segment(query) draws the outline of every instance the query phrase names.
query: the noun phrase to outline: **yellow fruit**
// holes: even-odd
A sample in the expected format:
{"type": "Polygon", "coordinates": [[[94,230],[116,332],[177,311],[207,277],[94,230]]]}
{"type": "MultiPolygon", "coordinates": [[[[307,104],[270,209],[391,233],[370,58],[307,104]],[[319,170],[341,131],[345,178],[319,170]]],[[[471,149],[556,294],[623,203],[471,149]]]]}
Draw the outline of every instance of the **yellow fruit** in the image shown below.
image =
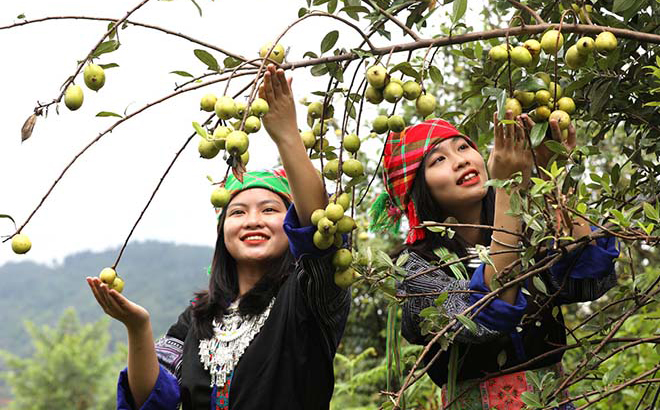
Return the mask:
{"type": "Polygon", "coordinates": [[[535,93],[530,91],[530,92],[523,91],[519,90],[515,90],[514,93],[514,98],[515,98],[520,102],[521,106],[526,108],[527,107],[531,106],[534,102],[535,98],[535,93]]]}
{"type": "Polygon", "coordinates": [[[118,293],[122,293],[122,292],[124,288],[124,282],[120,277],[116,277],[115,279],[110,286],[110,288],[118,292],[118,293]]]}
{"type": "Polygon", "coordinates": [[[334,222],[330,220],[327,216],[324,216],[318,221],[317,226],[318,232],[322,233],[324,235],[334,235],[337,229],[337,228],[334,222]]]}
{"type": "Polygon", "coordinates": [[[555,54],[558,50],[562,48],[563,44],[563,35],[556,30],[553,29],[546,32],[542,37],[541,42],[541,46],[544,51],[548,54],[555,54]]]}
{"type": "Polygon", "coordinates": [[[285,49],[280,43],[276,44],[274,48],[272,44],[274,43],[270,42],[261,47],[259,54],[262,59],[267,57],[281,65],[284,60],[285,56],[285,49]],[[268,53],[272,47],[273,49],[269,55],[268,53]]]}
{"type": "Polygon", "coordinates": [[[357,134],[349,134],[344,137],[343,142],[343,147],[349,152],[354,153],[358,151],[361,145],[361,142],[357,134]]]}
{"type": "Polygon", "coordinates": [[[116,279],[117,277],[116,271],[112,268],[103,268],[99,275],[99,279],[104,283],[110,286],[116,279]]]}
{"type": "Polygon", "coordinates": [[[522,107],[520,103],[517,99],[513,98],[507,98],[506,101],[505,106],[505,110],[508,111],[512,111],[513,115],[514,118],[518,116],[522,113],[522,107]]]}
{"type": "Polygon", "coordinates": [[[572,98],[568,97],[561,97],[557,102],[557,108],[562,111],[567,112],[565,113],[571,114],[576,110],[576,106],[572,98]]]}
{"type": "Polygon", "coordinates": [[[337,250],[333,256],[332,260],[332,264],[338,269],[343,270],[349,267],[353,261],[352,254],[350,250],[345,248],[340,248],[342,249],[337,250]]]}
{"type": "Polygon", "coordinates": [[[355,282],[357,274],[353,268],[349,267],[347,269],[341,270],[336,271],[334,275],[334,281],[337,286],[343,289],[347,289],[355,282]]]}
{"type": "Polygon", "coordinates": [[[249,144],[249,140],[248,136],[245,132],[241,131],[233,131],[227,136],[225,146],[226,150],[231,154],[241,155],[247,151],[249,144]]]}
{"type": "Polygon", "coordinates": [[[249,161],[250,156],[249,155],[249,151],[247,151],[240,156],[240,161],[243,165],[247,165],[249,161]]]}
{"type": "Polygon", "coordinates": [[[410,101],[415,100],[421,95],[422,89],[421,85],[415,81],[410,81],[404,82],[403,87],[403,97],[410,101]]]}
{"type": "Polygon", "coordinates": [[[384,115],[378,115],[374,120],[372,124],[372,130],[378,134],[382,134],[387,132],[389,130],[388,123],[388,117],[384,115]]]}
{"type": "Polygon", "coordinates": [[[200,102],[200,109],[204,111],[210,112],[214,111],[215,104],[217,100],[217,97],[213,94],[207,94],[202,97],[202,98],[200,102]]]}
{"type": "Polygon", "coordinates": [[[218,208],[222,208],[226,206],[229,202],[231,198],[230,192],[224,187],[220,187],[213,191],[211,195],[211,202],[214,207],[218,208]]]}
{"type": "Polygon", "coordinates": [[[198,151],[201,157],[207,159],[215,158],[221,149],[218,143],[217,145],[214,141],[210,141],[204,138],[201,138],[198,147],[198,151]]]}
{"type": "Polygon", "coordinates": [[[616,49],[618,42],[616,36],[610,32],[604,31],[598,35],[595,41],[595,46],[598,52],[603,53],[601,54],[606,54],[616,49]]]}
{"type": "Polygon", "coordinates": [[[267,101],[262,98],[256,98],[253,102],[250,108],[250,114],[258,117],[262,117],[263,115],[267,114],[269,110],[269,106],[267,102],[267,101]]]}
{"type": "Polygon", "coordinates": [[[24,254],[28,252],[31,248],[31,242],[28,236],[20,233],[15,235],[12,239],[11,246],[13,251],[17,254],[24,254]]]}
{"type": "Polygon", "coordinates": [[[367,69],[366,76],[368,83],[373,87],[378,89],[382,89],[385,85],[387,78],[387,73],[385,67],[380,64],[375,64],[377,65],[372,66],[367,69]]]}
{"type": "Polygon", "coordinates": [[[97,91],[103,87],[105,82],[105,74],[103,68],[95,64],[90,64],[85,67],[84,72],[84,81],[87,87],[92,90],[97,91]]]}
{"type": "Polygon", "coordinates": [[[549,107],[545,105],[541,105],[531,112],[535,113],[532,115],[532,119],[537,122],[540,122],[547,121],[551,113],[551,111],[549,107]]]}
{"type": "Polygon", "coordinates": [[[332,180],[336,180],[338,176],[338,172],[339,160],[337,159],[334,159],[330,160],[324,165],[323,170],[323,174],[327,179],[332,180]]]}
{"type": "Polygon", "coordinates": [[[339,221],[344,215],[344,209],[341,205],[333,203],[330,203],[326,206],[325,211],[325,215],[330,221],[335,222],[339,221]]]}
{"type": "Polygon", "coordinates": [[[313,238],[313,242],[316,247],[322,250],[328,249],[329,248],[333,245],[334,241],[334,236],[332,235],[324,235],[319,231],[318,230],[314,233],[313,238]]]}
{"type": "Polygon", "coordinates": [[[576,47],[579,53],[584,56],[588,56],[593,50],[595,46],[595,40],[590,37],[583,37],[578,40],[576,44],[576,47]]]}
{"type": "Polygon", "coordinates": [[[245,121],[244,128],[245,132],[250,133],[254,133],[259,131],[261,127],[261,122],[259,118],[255,116],[248,116],[245,121]]]}
{"type": "Polygon", "coordinates": [[[383,95],[382,91],[372,86],[368,86],[365,92],[365,97],[367,101],[373,104],[378,104],[382,102],[384,98],[383,95]]]}
{"type": "Polygon", "coordinates": [[[65,93],[64,100],[66,107],[73,111],[74,111],[81,107],[84,99],[83,91],[81,87],[77,85],[70,85],[67,89],[65,93]]]}
{"type": "Polygon", "coordinates": [[[309,149],[313,147],[314,146],[316,142],[316,138],[312,130],[306,130],[301,133],[301,137],[305,148],[309,149]]]}
{"type": "Polygon", "coordinates": [[[361,162],[356,159],[351,158],[344,161],[342,165],[342,170],[347,176],[352,177],[357,177],[362,175],[364,171],[364,168],[361,162]]]}
{"type": "Polygon", "coordinates": [[[385,87],[383,91],[383,96],[385,100],[391,103],[395,103],[401,99],[403,95],[403,87],[396,82],[390,81],[385,87]]]}
{"type": "Polygon", "coordinates": [[[217,99],[214,107],[216,115],[220,118],[226,120],[231,118],[235,116],[237,111],[237,107],[232,97],[227,96],[223,96],[217,99]]]}
{"type": "Polygon", "coordinates": [[[538,90],[535,94],[535,101],[540,105],[547,105],[552,97],[551,93],[547,90],[538,90]]]}
{"type": "Polygon", "coordinates": [[[434,113],[436,108],[436,100],[434,96],[430,94],[423,94],[418,97],[416,101],[416,111],[419,117],[425,118],[429,115],[434,113]]]}
{"type": "Polygon", "coordinates": [[[325,217],[325,210],[323,209],[316,209],[312,214],[310,218],[312,225],[313,225],[317,226],[320,220],[324,217],[325,217]]]}
{"type": "Polygon", "coordinates": [[[498,45],[494,47],[489,51],[488,56],[491,60],[497,63],[501,63],[507,61],[508,58],[506,46],[504,45],[498,45]]]}
{"type": "Polygon", "coordinates": [[[562,130],[567,129],[570,123],[570,118],[569,114],[564,111],[560,110],[556,110],[551,113],[549,120],[557,120],[560,129],[562,130]]]}
{"type": "Polygon", "coordinates": [[[576,45],[572,45],[574,46],[569,47],[564,57],[565,62],[567,66],[573,69],[579,68],[585,64],[587,60],[587,55],[580,54],[579,50],[576,45]]]}
{"type": "Polygon", "coordinates": [[[556,82],[550,82],[548,89],[552,98],[556,100],[558,100],[562,95],[562,89],[560,85],[555,83],[556,82]]]}
{"type": "Polygon", "coordinates": [[[532,61],[532,56],[530,52],[529,52],[527,48],[520,46],[518,46],[513,48],[511,52],[511,59],[513,63],[517,65],[522,67],[526,67],[530,65],[532,61]]]}
{"type": "Polygon", "coordinates": [[[237,119],[242,120],[246,109],[247,109],[247,106],[245,102],[239,101],[235,101],[236,107],[236,111],[233,117],[233,118],[237,119]]]}
{"type": "Polygon", "coordinates": [[[541,46],[540,42],[534,39],[530,39],[526,41],[525,41],[523,45],[529,52],[534,58],[540,54],[541,46]]]}
{"type": "Polygon", "coordinates": [[[349,216],[345,215],[336,223],[337,227],[337,233],[344,234],[342,233],[347,233],[351,231],[356,228],[356,224],[354,220],[349,216]]]}

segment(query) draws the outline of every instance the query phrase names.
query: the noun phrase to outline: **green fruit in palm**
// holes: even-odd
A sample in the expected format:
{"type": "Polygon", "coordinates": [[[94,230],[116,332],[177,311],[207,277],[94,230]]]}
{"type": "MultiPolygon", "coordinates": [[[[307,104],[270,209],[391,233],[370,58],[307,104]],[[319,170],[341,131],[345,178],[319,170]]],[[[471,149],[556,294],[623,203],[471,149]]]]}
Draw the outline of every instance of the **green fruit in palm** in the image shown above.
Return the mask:
{"type": "Polygon", "coordinates": [[[552,96],[550,92],[547,90],[538,90],[535,94],[535,100],[537,104],[542,105],[547,105],[552,96]]]}
{"type": "Polygon", "coordinates": [[[87,87],[92,90],[97,91],[103,87],[105,83],[105,74],[103,68],[98,65],[94,64],[90,64],[85,67],[83,77],[84,75],[84,81],[87,87]]]}
{"type": "Polygon", "coordinates": [[[372,66],[367,69],[366,76],[368,82],[371,86],[375,88],[382,89],[385,85],[387,78],[387,73],[385,68],[381,64],[377,64],[372,66]]]}
{"type": "Polygon", "coordinates": [[[363,175],[364,169],[363,165],[360,161],[356,159],[351,158],[344,161],[342,165],[342,171],[348,176],[354,178],[363,175]]]}
{"type": "Polygon", "coordinates": [[[337,159],[334,159],[330,160],[324,165],[323,170],[323,174],[327,179],[332,180],[336,180],[338,176],[338,172],[339,160],[337,159]]]}
{"type": "Polygon", "coordinates": [[[606,54],[616,49],[618,44],[616,36],[610,32],[604,31],[598,35],[595,41],[595,47],[599,53],[606,54]]]}
{"type": "Polygon", "coordinates": [[[357,134],[349,134],[344,137],[343,142],[343,147],[349,152],[354,153],[358,151],[361,145],[361,142],[357,134]]]}
{"type": "Polygon", "coordinates": [[[489,51],[488,56],[491,60],[497,63],[502,63],[508,60],[508,55],[507,50],[505,45],[498,45],[494,47],[489,51]]]}
{"type": "Polygon", "coordinates": [[[70,85],[67,89],[65,93],[64,100],[66,107],[73,111],[79,109],[82,105],[84,98],[83,90],[80,86],[76,85],[70,85]]]}
{"type": "Polygon", "coordinates": [[[210,159],[216,157],[219,152],[221,148],[218,143],[217,145],[214,141],[210,141],[204,138],[201,138],[197,148],[201,158],[210,159]]]}
{"type": "Polygon", "coordinates": [[[221,187],[214,190],[211,195],[211,202],[214,207],[219,208],[224,208],[229,202],[231,198],[231,193],[225,187],[221,187]]]}
{"type": "Polygon", "coordinates": [[[323,235],[318,229],[313,236],[313,242],[315,246],[319,249],[324,250],[329,248],[333,245],[334,241],[334,235],[323,235]]]}
{"type": "Polygon", "coordinates": [[[256,98],[253,102],[250,107],[250,115],[255,115],[253,116],[261,117],[267,114],[269,110],[269,106],[267,101],[265,99],[261,98],[256,98]]]}
{"type": "Polygon", "coordinates": [[[557,108],[560,110],[565,112],[569,114],[569,115],[574,113],[576,109],[576,107],[575,103],[572,98],[568,97],[561,97],[557,102],[557,108]]]}
{"type": "Polygon", "coordinates": [[[108,267],[103,269],[102,270],[99,275],[99,279],[104,283],[109,286],[114,282],[117,277],[116,271],[112,268],[108,267]]]}
{"type": "Polygon", "coordinates": [[[244,128],[245,132],[250,133],[254,133],[259,131],[261,127],[261,121],[258,117],[254,116],[248,116],[245,121],[244,128]]]}
{"type": "Polygon", "coordinates": [[[310,149],[311,148],[316,144],[316,138],[312,130],[306,130],[301,133],[301,137],[304,145],[306,149],[310,149]]]}
{"type": "Polygon", "coordinates": [[[391,80],[385,87],[383,91],[383,96],[385,100],[391,103],[395,103],[401,99],[403,95],[403,87],[399,84],[391,80]]]}
{"type": "Polygon", "coordinates": [[[389,129],[393,132],[402,132],[405,128],[405,122],[402,116],[397,115],[393,115],[388,118],[387,124],[389,129]]]}
{"type": "Polygon", "coordinates": [[[524,42],[523,47],[525,47],[533,57],[539,56],[540,54],[541,46],[540,42],[534,39],[529,39],[524,42]]]}
{"type": "Polygon", "coordinates": [[[347,289],[355,282],[357,275],[356,271],[353,268],[349,267],[347,269],[341,270],[336,271],[334,275],[334,281],[337,286],[343,289],[347,289]]]}
{"type": "Polygon", "coordinates": [[[267,57],[281,65],[284,60],[285,56],[285,49],[280,43],[276,44],[273,48],[273,44],[274,43],[270,42],[261,47],[259,54],[261,58],[265,58],[267,57]],[[272,47],[273,49],[269,55],[269,51],[272,47]]]}
{"type": "Polygon", "coordinates": [[[563,47],[563,35],[558,31],[553,29],[546,32],[542,37],[541,42],[541,46],[545,53],[550,54],[554,54],[563,47]]]}
{"type": "Polygon", "coordinates": [[[372,130],[378,134],[382,134],[387,132],[389,130],[388,123],[388,117],[384,115],[378,115],[374,120],[372,124],[372,130]]]}
{"type": "Polygon", "coordinates": [[[325,215],[330,221],[335,222],[339,221],[344,215],[344,209],[341,205],[334,203],[330,203],[326,206],[325,211],[325,215]]]}
{"type": "Polygon", "coordinates": [[[317,226],[320,220],[325,217],[325,210],[323,209],[317,209],[312,213],[310,218],[311,222],[312,225],[317,226]]]}
{"type": "Polygon", "coordinates": [[[365,92],[365,97],[367,101],[373,104],[380,104],[383,100],[384,99],[382,91],[373,87],[374,86],[368,86],[365,92]]]}
{"type": "Polygon", "coordinates": [[[515,46],[511,52],[511,58],[512,62],[518,66],[525,67],[529,66],[532,61],[532,56],[530,52],[525,47],[521,46],[515,46]]]}
{"type": "Polygon", "coordinates": [[[520,102],[521,106],[525,108],[529,107],[534,103],[535,97],[535,93],[530,91],[530,92],[518,90],[514,90],[514,98],[515,98],[520,102]]]}
{"type": "Polygon", "coordinates": [[[520,103],[517,99],[513,98],[507,98],[505,104],[505,109],[506,111],[510,111],[514,114],[513,115],[514,118],[518,116],[522,113],[522,107],[520,103]]]}
{"type": "Polygon", "coordinates": [[[412,101],[417,99],[421,95],[422,89],[421,85],[417,82],[412,80],[404,83],[402,89],[403,87],[403,97],[408,100],[412,101]]]}
{"type": "Polygon", "coordinates": [[[247,134],[242,131],[237,130],[231,132],[226,139],[225,148],[230,154],[241,155],[248,150],[249,143],[249,139],[247,134]]]}
{"type": "Polygon", "coordinates": [[[218,98],[215,104],[214,109],[217,116],[222,119],[226,120],[231,118],[235,116],[237,111],[237,107],[235,102],[232,97],[227,96],[223,96],[218,98]]]}
{"type": "Polygon", "coordinates": [[[110,288],[121,294],[124,289],[124,281],[119,277],[117,277],[112,283],[110,286],[110,288]]]}
{"type": "Polygon", "coordinates": [[[567,66],[573,69],[577,69],[585,64],[587,60],[587,56],[580,54],[578,49],[576,45],[572,45],[574,46],[569,47],[565,54],[564,59],[567,66]]]}
{"type": "Polygon", "coordinates": [[[551,113],[551,114],[549,118],[550,121],[555,120],[557,120],[560,129],[562,130],[567,129],[570,124],[570,118],[569,114],[564,111],[560,110],[556,110],[551,113]]]}
{"type": "Polygon", "coordinates": [[[580,55],[585,56],[587,56],[591,53],[595,47],[595,42],[593,38],[589,37],[583,37],[578,40],[575,45],[580,55]]]}
{"type": "Polygon", "coordinates": [[[337,223],[337,233],[344,234],[344,233],[348,233],[354,229],[356,228],[356,224],[354,220],[350,216],[344,215],[337,223]]]}
{"type": "Polygon", "coordinates": [[[425,118],[429,115],[434,113],[436,108],[436,100],[434,96],[430,94],[423,94],[418,97],[416,101],[416,110],[418,117],[425,118]]]}
{"type": "Polygon", "coordinates": [[[337,250],[333,256],[332,261],[333,266],[338,269],[343,270],[347,268],[352,264],[353,260],[352,253],[349,249],[343,248],[337,250]]]}
{"type": "Polygon", "coordinates": [[[318,231],[320,232],[324,235],[334,235],[337,229],[335,223],[326,216],[324,216],[318,221],[317,226],[318,231]]]}
{"type": "Polygon", "coordinates": [[[210,112],[214,111],[215,104],[217,100],[217,97],[213,94],[207,94],[202,97],[202,98],[200,102],[200,109],[204,111],[210,112]]]}

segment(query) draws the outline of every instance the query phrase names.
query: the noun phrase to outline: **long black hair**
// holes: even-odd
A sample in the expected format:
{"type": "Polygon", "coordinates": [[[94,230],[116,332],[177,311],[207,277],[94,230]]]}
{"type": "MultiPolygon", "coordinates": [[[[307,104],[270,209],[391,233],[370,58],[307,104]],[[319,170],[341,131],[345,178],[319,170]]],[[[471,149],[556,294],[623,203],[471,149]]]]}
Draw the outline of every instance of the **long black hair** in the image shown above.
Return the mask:
{"type": "MultiPolygon", "coordinates": [[[[427,221],[444,222],[450,216],[436,201],[431,194],[426,181],[423,165],[418,168],[411,190],[411,199],[415,206],[420,221],[427,221]]],[[[442,234],[426,230],[426,238],[410,245],[406,245],[402,250],[413,251],[427,260],[437,260],[438,258],[433,251],[441,246],[461,257],[466,256],[468,244],[457,232],[452,239],[442,234]]],[[[494,218],[495,193],[492,187],[488,187],[487,193],[482,200],[482,207],[480,219],[480,224],[492,226],[494,218]]],[[[488,244],[492,233],[490,229],[481,229],[481,241],[488,244]]]]}
{"type": "MultiPolygon", "coordinates": [[[[193,305],[193,332],[200,339],[205,339],[213,337],[213,320],[222,318],[230,304],[239,296],[239,288],[236,264],[235,260],[226,248],[223,231],[227,207],[225,207],[220,216],[217,231],[217,238],[211,270],[208,289],[195,294],[195,301],[193,305]]],[[[264,311],[292,270],[295,260],[288,247],[283,255],[272,262],[271,267],[255,286],[241,297],[238,308],[240,315],[257,315],[264,311]]],[[[287,209],[291,203],[286,197],[279,195],[287,209]]]]}

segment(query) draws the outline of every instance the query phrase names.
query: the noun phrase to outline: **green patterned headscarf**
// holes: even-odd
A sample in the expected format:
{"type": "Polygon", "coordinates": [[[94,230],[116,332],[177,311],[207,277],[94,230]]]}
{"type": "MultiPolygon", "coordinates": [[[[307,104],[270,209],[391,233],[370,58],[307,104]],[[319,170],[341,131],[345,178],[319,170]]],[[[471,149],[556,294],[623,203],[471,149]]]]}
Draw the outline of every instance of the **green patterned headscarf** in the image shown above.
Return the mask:
{"type": "MultiPolygon", "coordinates": [[[[279,168],[272,170],[265,170],[245,172],[243,175],[243,183],[232,174],[229,175],[224,186],[231,194],[232,198],[238,193],[251,188],[262,188],[267,189],[284,196],[290,201],[292,201],[291,192],[284,168],[279,168]]],[[[216,208],[216,214],[220,214],[222,208],[216,208]]]]}

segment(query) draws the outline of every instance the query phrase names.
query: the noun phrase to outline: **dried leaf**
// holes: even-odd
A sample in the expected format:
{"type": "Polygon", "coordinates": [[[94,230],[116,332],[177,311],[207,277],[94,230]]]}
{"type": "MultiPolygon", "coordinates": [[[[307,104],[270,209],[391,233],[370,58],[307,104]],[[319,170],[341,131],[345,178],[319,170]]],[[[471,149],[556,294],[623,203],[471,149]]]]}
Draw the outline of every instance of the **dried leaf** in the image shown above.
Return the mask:
{"type": "Polygon", "coordinates": [[[36,114],[31,114],[28,118],[23,125],[21,131],[22,142],[28,139],[32,134],[35,124],[36,124],[37,116],[36,114]]]}

